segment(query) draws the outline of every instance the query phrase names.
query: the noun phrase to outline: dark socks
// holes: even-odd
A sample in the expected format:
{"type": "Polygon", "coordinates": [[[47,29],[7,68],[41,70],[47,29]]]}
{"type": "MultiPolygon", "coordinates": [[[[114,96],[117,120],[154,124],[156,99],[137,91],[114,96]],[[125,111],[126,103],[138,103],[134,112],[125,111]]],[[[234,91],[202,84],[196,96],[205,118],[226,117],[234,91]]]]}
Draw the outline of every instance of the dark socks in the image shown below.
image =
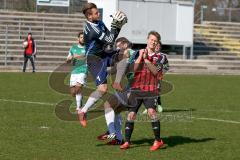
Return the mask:
{"type": "Polygon", "coordinates": [[[125,136],[126,142],[130,142],[131,137],[134,127],[134,122],[132,121],[126,121],[125,128],[125,136]]]}
{"type": "Polygon", "coordinates": [[[152,127],[155,137],[156,140],[160,140],[160,121],[158,120],[156,121],[152,121],[151,124],[152,122],[152,127]]]}
{"type": "Polygon", "coordinates": [[[161,97],[159,95],[157,101],[158,105],[161,105],[161,97]]]}

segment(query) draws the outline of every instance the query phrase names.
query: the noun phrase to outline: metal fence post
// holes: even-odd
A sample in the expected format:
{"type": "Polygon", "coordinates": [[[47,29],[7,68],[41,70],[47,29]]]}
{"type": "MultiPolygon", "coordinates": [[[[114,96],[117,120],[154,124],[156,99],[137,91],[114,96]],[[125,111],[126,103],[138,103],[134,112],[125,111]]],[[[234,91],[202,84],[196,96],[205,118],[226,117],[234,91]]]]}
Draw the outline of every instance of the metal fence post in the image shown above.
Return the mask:
{"type": "Polygon", "coordinates": [[[19,18],[19,39],[21,39],[21,20],[19,18]]]}
{"type": "Polygon", "coordinates": [[[187,46],[183,45],[183,48],[182,53],[183,51],[182,59],[184,59],[185,61],[186,57],[186,47],[187,46]]]}
{"type": "Polygon", "coordinates": [[[6,0],[4,0],[4,10],[6,10],[6,0]]]}
{"type": "Polygon", "coordinates": [[[201,12],[200,19],[201,22],[200,23],[202,24],[204,20],[204,9],[207,9],[207,6],[205,5],[201,5],[200,14],[201,12]]]}
{"type": "Polygon", "coordinates": [[[229,15],[228,19],[229,17],[229,22],[231,22],[232,16],[232,8],[229,8],[228,17],[229,15]]]}
{"type": "Polygon", "coordinates": [[[35,11],[37,14],[38,10],[38,6],[36,1],[36,5],[35,7],[36,9],[35,11]]]}
{"type": "Polygon", "coordinates": [[[45,40],[45,20],[43,20],[43,34],[42,32],[43,36],[42,34],[43,40],[45,40]]]}
{"type": "Polygon", "coordinates": [[[5,68],[7,65],[7,60],[8,46],[8,25],[6,25],[6,29],[5,32],[6,30],[5,35],[5,68]]]}
{"type": "Polygon", "coordinates": [[[201,6],[200,13],[200,24],[204,23],[203,22],[203,6],[201,6]]]}
{"type": "Polygon", "coordinates": [[[191,45],[190,48],[190,59],[192,60],[194,57],[193,53],[194,51],[193,45],[191,45]]]}

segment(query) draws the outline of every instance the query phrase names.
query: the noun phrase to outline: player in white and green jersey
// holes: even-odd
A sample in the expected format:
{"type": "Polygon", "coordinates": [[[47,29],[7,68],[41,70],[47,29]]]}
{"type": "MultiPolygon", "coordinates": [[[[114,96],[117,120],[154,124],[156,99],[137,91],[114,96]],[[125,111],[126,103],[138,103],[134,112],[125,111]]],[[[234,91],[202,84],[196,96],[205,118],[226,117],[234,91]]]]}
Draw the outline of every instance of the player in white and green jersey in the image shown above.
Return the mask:
{"type": "Polygon", "coordinates": [[[80,32],[78,35],[78,44],[74,44],[69,51],[69,55],[67,57],[67,62],[71,62],[72,60],[73,65],[71,73],[70,82],[70,91],[72,96],[75,97],[76,97],[76,106],[77,104],[76,110],[79,110],[82,105],[81,103],[82,99],[82,95],[81,91],[82,87],[86,84],[87,72],[87,68],[85,54],[85,49],[83,36],[83,32],[80,32]]]}

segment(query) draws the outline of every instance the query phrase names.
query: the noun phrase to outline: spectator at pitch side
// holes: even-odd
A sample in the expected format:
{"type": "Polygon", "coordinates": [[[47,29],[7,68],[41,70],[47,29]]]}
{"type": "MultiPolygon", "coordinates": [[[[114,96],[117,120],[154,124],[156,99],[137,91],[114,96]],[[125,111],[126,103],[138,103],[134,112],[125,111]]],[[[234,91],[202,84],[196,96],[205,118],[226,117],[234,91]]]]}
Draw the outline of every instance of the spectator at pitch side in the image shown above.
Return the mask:
{"type": "Polygon", "coordinates": [[[23,43],[24,51],[24,59],[23,72],[27,71],[26,70],[26,68],[28,61],[29,60],[30,60],[32,65],[32,71],[34,74],[35,70],[35,63],[34,61],[36,57],[36,43],[33,37],[32,38],[32,33],[28,33],[27,37],[24,41],[23,43]]]}

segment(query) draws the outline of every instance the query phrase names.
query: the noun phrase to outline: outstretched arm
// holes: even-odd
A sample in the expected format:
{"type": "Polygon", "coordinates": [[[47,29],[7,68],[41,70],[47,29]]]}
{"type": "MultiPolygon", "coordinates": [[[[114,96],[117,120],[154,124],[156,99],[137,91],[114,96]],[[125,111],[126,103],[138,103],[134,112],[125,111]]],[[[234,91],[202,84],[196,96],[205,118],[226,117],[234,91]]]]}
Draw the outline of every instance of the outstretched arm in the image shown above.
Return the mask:
{"type": "Polygon", "coordinates": [[[118,35],[120,31],[120,29],[116,28],[111,28],[110,32],[106,27],[101,21],[100,24],[97,26],[96,24],[90,23],[86,26],[84,31],[88,36],[94,38],[92,39],[97,39],[97,40],[102,42],[104,44],[113,44],[118,35]],[[104,28],[105,29],[100,29],[100,28],[104,28]]]}

